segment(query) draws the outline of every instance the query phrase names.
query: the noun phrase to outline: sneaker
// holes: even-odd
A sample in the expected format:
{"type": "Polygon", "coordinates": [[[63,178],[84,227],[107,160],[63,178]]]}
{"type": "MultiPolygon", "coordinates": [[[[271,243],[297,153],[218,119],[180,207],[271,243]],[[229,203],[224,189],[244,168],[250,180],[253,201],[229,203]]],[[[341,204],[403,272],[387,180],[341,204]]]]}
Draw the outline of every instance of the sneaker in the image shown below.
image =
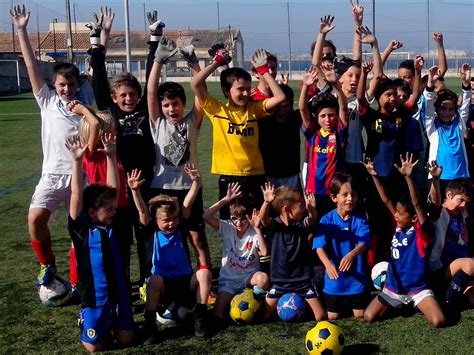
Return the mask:
{"type": "Polygon", "coordinates": [[[145,281],[141,287],[139,287],[139,296],[141,300],[146,303],[146,292],[147,284],[145,281]]]}
{"type": "Polygon", "coordinates": [[[57,269],[55,265],[41,265],[40,271],[37,278],[36,282],[37,286],[40,286],[46,284],[50,282],[57,271],[57,269]]]}

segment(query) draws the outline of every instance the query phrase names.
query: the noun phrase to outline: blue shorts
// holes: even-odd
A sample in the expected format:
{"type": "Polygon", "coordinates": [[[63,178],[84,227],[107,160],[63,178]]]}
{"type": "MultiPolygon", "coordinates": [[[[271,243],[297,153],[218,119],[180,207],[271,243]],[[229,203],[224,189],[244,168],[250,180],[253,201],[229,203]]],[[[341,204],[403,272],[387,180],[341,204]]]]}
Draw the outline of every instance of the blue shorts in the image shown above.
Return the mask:
{"type": "Polygon", "coordinates": [[[306,281],[299,282],[293,283],[277,283],[273,284],[268,292],[266,297],[272,299],[277,299],[284,295],[288,293],[294,293],[298,294],[304,298],[309,299],[318,298],[319,296],[312,283],[310,279],[306,281]]]}
{"type": "Polygon", "coordinates": [[[218,292],[226,292],[230,294],[237,294],[250,285],[250,281],[253,276],[255,273],[254,271],[252,274],[246,275],[239,279],[226,279],[220,278],[219,283],[219,287],[218,292]]]}
{"type": "Polygon", "coordinates": [[[131,304],[126,306],[110,305],[108,304],[100,307],[90,307],[82,308],[81,311],[82,324],[81,341],[92,344],[95,344],[100,342],[106,338],[112,329],[119,330],[133,331],[133,314],[131,304]]]}

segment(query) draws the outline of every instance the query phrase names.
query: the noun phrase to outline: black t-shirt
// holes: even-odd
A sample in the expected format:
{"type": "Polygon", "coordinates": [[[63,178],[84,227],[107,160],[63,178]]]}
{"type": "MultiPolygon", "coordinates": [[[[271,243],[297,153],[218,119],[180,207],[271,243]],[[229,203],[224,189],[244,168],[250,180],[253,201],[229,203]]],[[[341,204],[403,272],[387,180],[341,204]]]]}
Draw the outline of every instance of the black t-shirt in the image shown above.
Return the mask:
{"type": "Polygon", "coordinates": [[[278,178],[286,178],[300,173],[300,134],[302,119],[299,110],[293,110],[288,115],[284,122],[278,122],[274,115],[259,121],[259,145],[263,160],[266,174],[271,177],[278,178]]]}
{"type": "MultiPolygon", "coordinates": [[[[110,94],[110,89],[105,64],[105,53],[103,47],[90,49],[89,53],[91,56],[91,66],[93,70],[93,77],[92,84],[94,91],[95,99],[99,110],[109,110],[114,117],[117,129],[117,155],[127,173],[136,168],[142,171],[142,176],[149,184],[153,176],[153,170],[155,162],[154,148],[154,144],[151,133],[148,115],[146,95],[146,88],[133,113],[129,113],[122,111],[113,101],[110,94]]],[[[153,61],[153,57],[157,47],[157,43],[150,42],[146,77],[148,77],[153,61]]]]}
{"type": "Polygon", "coordinates": [[[306,221],[296,222],[291,222],[287,227],[278,216],[277,218],[273,219],[270,225],[263,230],[265,237],[270,239],[272,244],[271,257],[271,269],[270,274],[272,282],[283,283],[287,283],[305,281],[311,279],[313,275],[312,249],[308,240],[311,228],[307,226],[306,221]]]}

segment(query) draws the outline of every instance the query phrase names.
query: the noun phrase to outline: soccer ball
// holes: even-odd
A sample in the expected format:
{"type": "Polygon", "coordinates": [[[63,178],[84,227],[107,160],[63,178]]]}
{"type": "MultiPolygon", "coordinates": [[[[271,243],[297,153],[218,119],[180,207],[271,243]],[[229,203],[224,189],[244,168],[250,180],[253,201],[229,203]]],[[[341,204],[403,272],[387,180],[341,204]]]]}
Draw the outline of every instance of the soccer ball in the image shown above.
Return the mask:
{"type": "Polygon", "coordinates": [[[250,323],[252,320],[256,311],[260,308],[260,304],[254,297],[253,292],[250,288],[246,288],[240,293],[234,296],[231,302],[230,307],[230,316],[235,322],[239,324],[243,324],[250,323]]]}
{"type": "Polygon", "coordinates": [[[184,307],[179,305],[174,302],[171,302],[166,309],[163,307],[156,312],[156,316],[157,322],[163,325],[175,325],[179,321],[183,320],[188,317],[192,311],[184,307]]]}
{"type": "Polygon", "coordinates": [[[386,277],[386,275],[388,267],[388,262],[384,261],[378,263],[373,267],[371,272],[371,276],[374,286],[377,290],[381,290],[383,287],[386,277]]]}
{"type": "Polygon", "coordinates": [[[319,321],[316,326],[308,331],[305,340],[305,347],[309,354],[340,354],[344,348],[344,335],[340,327],[339,327],[334,323],[330,321],[319,321]]]}
{"type": "Polygon", "coordinates": [[[282,320],[287,322],[300,320],[306,312],[307,308],[306,302],[303,297],[295,293],[289,293],[283,295],[279,300],[277,304],[277,311],[279,316],[282,320]]]}
{"type": "Polygon", "coordinates": [[[71,285],[66,281],[58,276],[55,275],[49,283],[39,286],[38,291],[39,297],[43,305],[47,307],[56,307],[61,306],[68,302],[72,296],[71,285]]]}

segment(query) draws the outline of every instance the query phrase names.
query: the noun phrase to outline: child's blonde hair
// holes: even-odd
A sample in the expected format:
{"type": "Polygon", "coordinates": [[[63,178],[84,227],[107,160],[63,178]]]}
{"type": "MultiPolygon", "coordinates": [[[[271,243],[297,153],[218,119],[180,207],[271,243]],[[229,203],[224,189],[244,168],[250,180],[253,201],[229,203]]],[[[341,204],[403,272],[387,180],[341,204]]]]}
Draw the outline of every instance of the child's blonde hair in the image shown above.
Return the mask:
{"type": "Polygon", "coordinates": [[[151,216],[157,216],[159,212],[170,213],[174,213],[179,210],[178,198],[167,195],[161,194],[156,196],[148,201],[148,205],[151,216]]]}
{"type": "MultiPolygon", "coordinates": [[[[93,114],[97,117],[99,121],[99,125],[100,129],[96,144],[98,143],[102,134],[107,133],[115,133],[115,123],[114,119],[112,115],[109,111],[98,111],[93,114]]],[[[90,124],[85,118],[81,120],[79,127],[79,135],[80,139],[83,144],[87,144],[89,139],[90,133],[90,124]]]]}
{"type": "Polygon", "coordinates": [[[291,187],[283,186],[279,186],[275,191],[275,197],[272,203],[272,207],[278,212],[276,213],[281,213],[284,206],[290,206],[294,204],[302,201],[303,197],[301,191],[295,188],[291,187]]]}

